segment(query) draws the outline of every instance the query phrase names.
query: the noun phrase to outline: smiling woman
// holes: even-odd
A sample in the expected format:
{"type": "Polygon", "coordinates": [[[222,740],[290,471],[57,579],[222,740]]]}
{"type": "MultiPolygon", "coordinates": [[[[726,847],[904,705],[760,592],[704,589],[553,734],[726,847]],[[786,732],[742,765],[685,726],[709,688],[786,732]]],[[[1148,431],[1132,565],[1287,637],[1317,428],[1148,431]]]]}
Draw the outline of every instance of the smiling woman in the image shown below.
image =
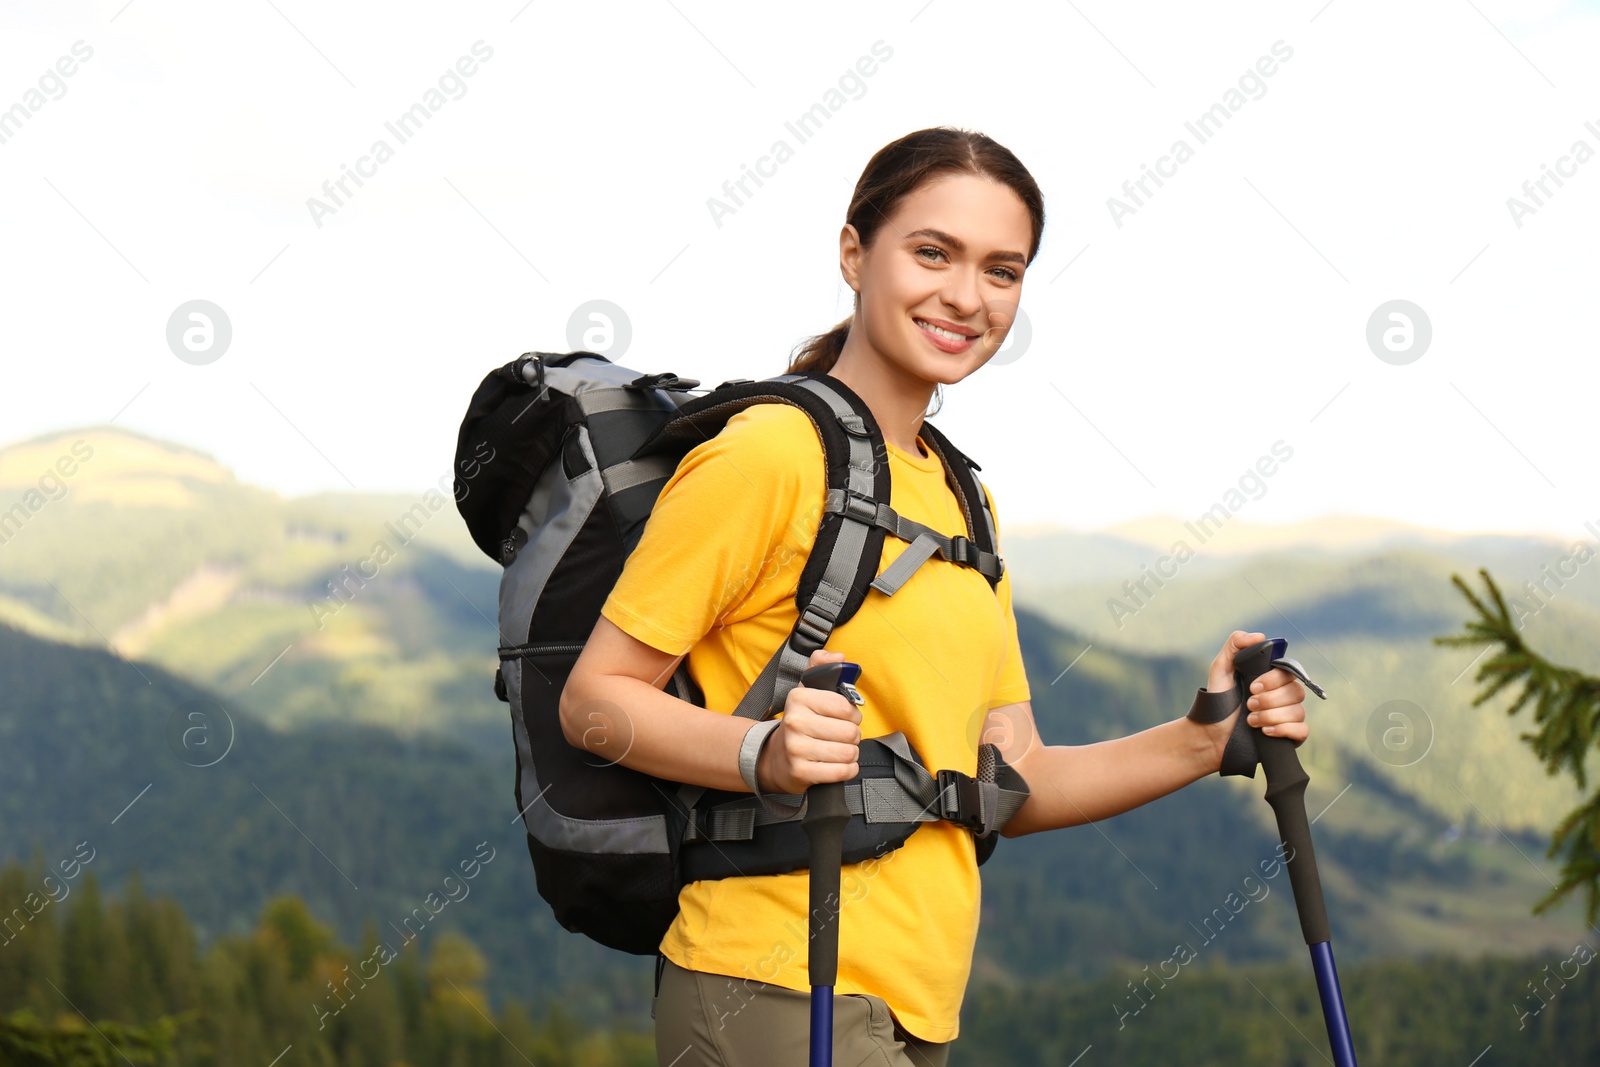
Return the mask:
{"type": "MultiPolygon", "coordinates": [[[[677,891],[676,913],[658,946],[657,1051],[660,1064],[691,1067],[800,1063],[833,1011],[833,1049],[840,1062],[941,1067],[957,1034],[979,923],[979,851],[1006,839],[1117,815],[1216,771],[1241,712],[1233,698],[1232,656],[1262,634],[1231,633],[1213,664],[1202,710],[1128,737],[1086,746],[1045,745],[1036,736],[1007,569],[973,570],[968,537],[951,538],[952,552],[933,559],[927,539],[909,571],[900,563],[914,543],[899,533],[849,572],[876,575],[858,611],[824,575],[800,595],[808,559],[785,546],[815,544],[832,468],[810,417],[780,402],[747,406],[682,460],[661,493],[559,695],[563,734],[570,744],[607,757],[607,731],[587,730],[583,708],[626,708],[629,746],[613,763],[663,779],[718,790],[810,798],[812,787],[853,784],[865,813],[867,744],[895,735],[940,777],[911,834],[883,857],[826,868],[840,888],[821,901],[808,896],[817,869],[693,877],[677,891]],[[780,640],[804,622],[819,636],[788,648],[811,669],[851,661],[851,691],[794,685],[760,718],[738,714],[780,640]],[[1027,781],[999,823],[962,821],[962,787],[1003,763],[1027,781]],[[682,662],[705,697],[700,705],[664,690],[682,662]],[[804,918],[838,911],[827,938],[808,934],[804,918]],[[843,616],[826,631],[810,620],[816,602],[843,616]]],[[[911,133],[877,151],[858,180],[839,236],[839,270],[856,295],[851,317],[799,346],[787,374],[828,380],[869,412],[881,446],[862,414],[840,419],[846,433],[875,442],[864,466],[887,470],[894,530],[972,531],[981,506],[992,520],[984,536],[999,556],[1001,513],[985,487],[981,504],[944,465],[949,441],[926,420],[934,393],[979,371],[1003,346],[1041,240],[1045,213],[1040,188],[1012,152],[981,133],[940,126],[911,133]]],[[[1275,669],[1249,699],[1251,721],[1297,742],[1305,736],[1301,683],[1275,669]]],[[[832,509],[858,529],[890,520],[846,505],[832,509]]],[[[974,804],[998,813],[1005,800],[974,804]]]]}

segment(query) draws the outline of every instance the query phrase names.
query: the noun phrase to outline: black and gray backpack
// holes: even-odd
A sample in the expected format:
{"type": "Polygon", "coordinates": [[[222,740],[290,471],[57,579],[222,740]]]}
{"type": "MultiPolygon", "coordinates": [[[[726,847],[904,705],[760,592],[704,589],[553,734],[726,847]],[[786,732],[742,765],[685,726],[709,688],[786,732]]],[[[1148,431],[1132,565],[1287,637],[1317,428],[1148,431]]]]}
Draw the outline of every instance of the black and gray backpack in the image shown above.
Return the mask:
{"type": "MultiPolygon", "coordinates": [[[[699,382],[669,373],[641,374],[588,351],[527,354],[487,375],[471,400],[457,443],[456,503],[477,545],[504,568],[499,597],[500,658],[494,692],[509,703],[517,758],[515,799],[525,825],[539,891],[564,927],[631,954],[653,955],[678,909],[678,890],[692,880],[793,871],[806,867],[803,795],[757,796],[671,782],[601,759],[566,741],[557,709],[562,689],[668,478],[690,448],[715,436],[734,413],[756,403],[787,403],[803,409],[820,432],[827,469],[826,507],[795,596],[800,618],[735,712],[762,721],[782,709],[813,651],[854,614],[870,591],[892,596],[933,553],[981,572],[994,588],[1002,575],[994,524],[973,463],[925,420],[918,431],[939,458],[966,519],[966,530],[949,536],[894,513],[882,436],[866,404],[839,380],[822,373],[786,374],[760,381],[737,379],[693,397],[699,382]],[[892,534],[910,545],[879,575],[883,539],[892,534]]],[[[846,829],[844,863],[860,862],[897,847],[923,822],[944,818],[972,830],[979,863],[989,858],[1002,827],[1027,797],[1027,785],[990,744],[981,745],[977,775],[927,768],[898,731],[860,744],[859,775],[846,786],[853,816],[846,829]]],[[[683,660],[670,680],[668,692],[703,707],[705,700],[683,660]]]]}

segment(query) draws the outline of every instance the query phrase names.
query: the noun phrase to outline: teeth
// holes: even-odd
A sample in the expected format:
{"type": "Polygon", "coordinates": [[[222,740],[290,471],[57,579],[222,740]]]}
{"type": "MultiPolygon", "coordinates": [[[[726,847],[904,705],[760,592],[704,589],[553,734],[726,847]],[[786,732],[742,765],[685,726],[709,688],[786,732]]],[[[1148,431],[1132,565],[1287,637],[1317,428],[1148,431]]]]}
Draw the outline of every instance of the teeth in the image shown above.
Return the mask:
{"type": "Polygon", "coordinates": [[[957,333],[931,324],[921,319],[916,319],[916,321],[923,329],[949,339],[960,341],[968,339],[967,335],[957,333]]]}

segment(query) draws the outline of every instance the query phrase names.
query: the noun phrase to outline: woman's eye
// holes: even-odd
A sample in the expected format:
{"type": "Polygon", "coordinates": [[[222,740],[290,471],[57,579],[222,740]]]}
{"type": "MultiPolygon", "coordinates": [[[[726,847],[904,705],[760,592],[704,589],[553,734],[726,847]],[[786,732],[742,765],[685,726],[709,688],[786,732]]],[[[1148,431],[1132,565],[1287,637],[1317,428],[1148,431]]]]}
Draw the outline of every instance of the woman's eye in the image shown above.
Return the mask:
{"type": "MultiPolygon", "coordinates": [[[[932,257],[942,257],[946,255],[943,250],[935,246],[922,246],[914,250],[914,254],[921,256],[925,253],[931,253],[932,257]]],[[[1005,280],[1009,282],[1015,282],[1019,280],[1017,273],[1009,268],[999,267],[994,269],[1002,274],[1005,280]]]]}

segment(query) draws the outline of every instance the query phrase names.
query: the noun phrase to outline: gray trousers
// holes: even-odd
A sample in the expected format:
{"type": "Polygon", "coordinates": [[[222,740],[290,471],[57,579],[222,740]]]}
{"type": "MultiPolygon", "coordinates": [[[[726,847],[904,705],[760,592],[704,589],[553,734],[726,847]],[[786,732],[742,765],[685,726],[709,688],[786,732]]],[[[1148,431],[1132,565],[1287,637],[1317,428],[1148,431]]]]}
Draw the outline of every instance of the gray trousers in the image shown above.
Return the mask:
{"type": "MultiPolygon", "coordinates": [[[[659,1067],[807,1067],[811,993],[731,976],[686,970],[667,958],[656,1008],[656,1047],[659,1067]]],[[[883,998],[867,994],[836,994],[834,998],[834,1065],[842,1067],[945,1067],[951,1043],[926,1042],[902,1030],[883,998]]]]}

